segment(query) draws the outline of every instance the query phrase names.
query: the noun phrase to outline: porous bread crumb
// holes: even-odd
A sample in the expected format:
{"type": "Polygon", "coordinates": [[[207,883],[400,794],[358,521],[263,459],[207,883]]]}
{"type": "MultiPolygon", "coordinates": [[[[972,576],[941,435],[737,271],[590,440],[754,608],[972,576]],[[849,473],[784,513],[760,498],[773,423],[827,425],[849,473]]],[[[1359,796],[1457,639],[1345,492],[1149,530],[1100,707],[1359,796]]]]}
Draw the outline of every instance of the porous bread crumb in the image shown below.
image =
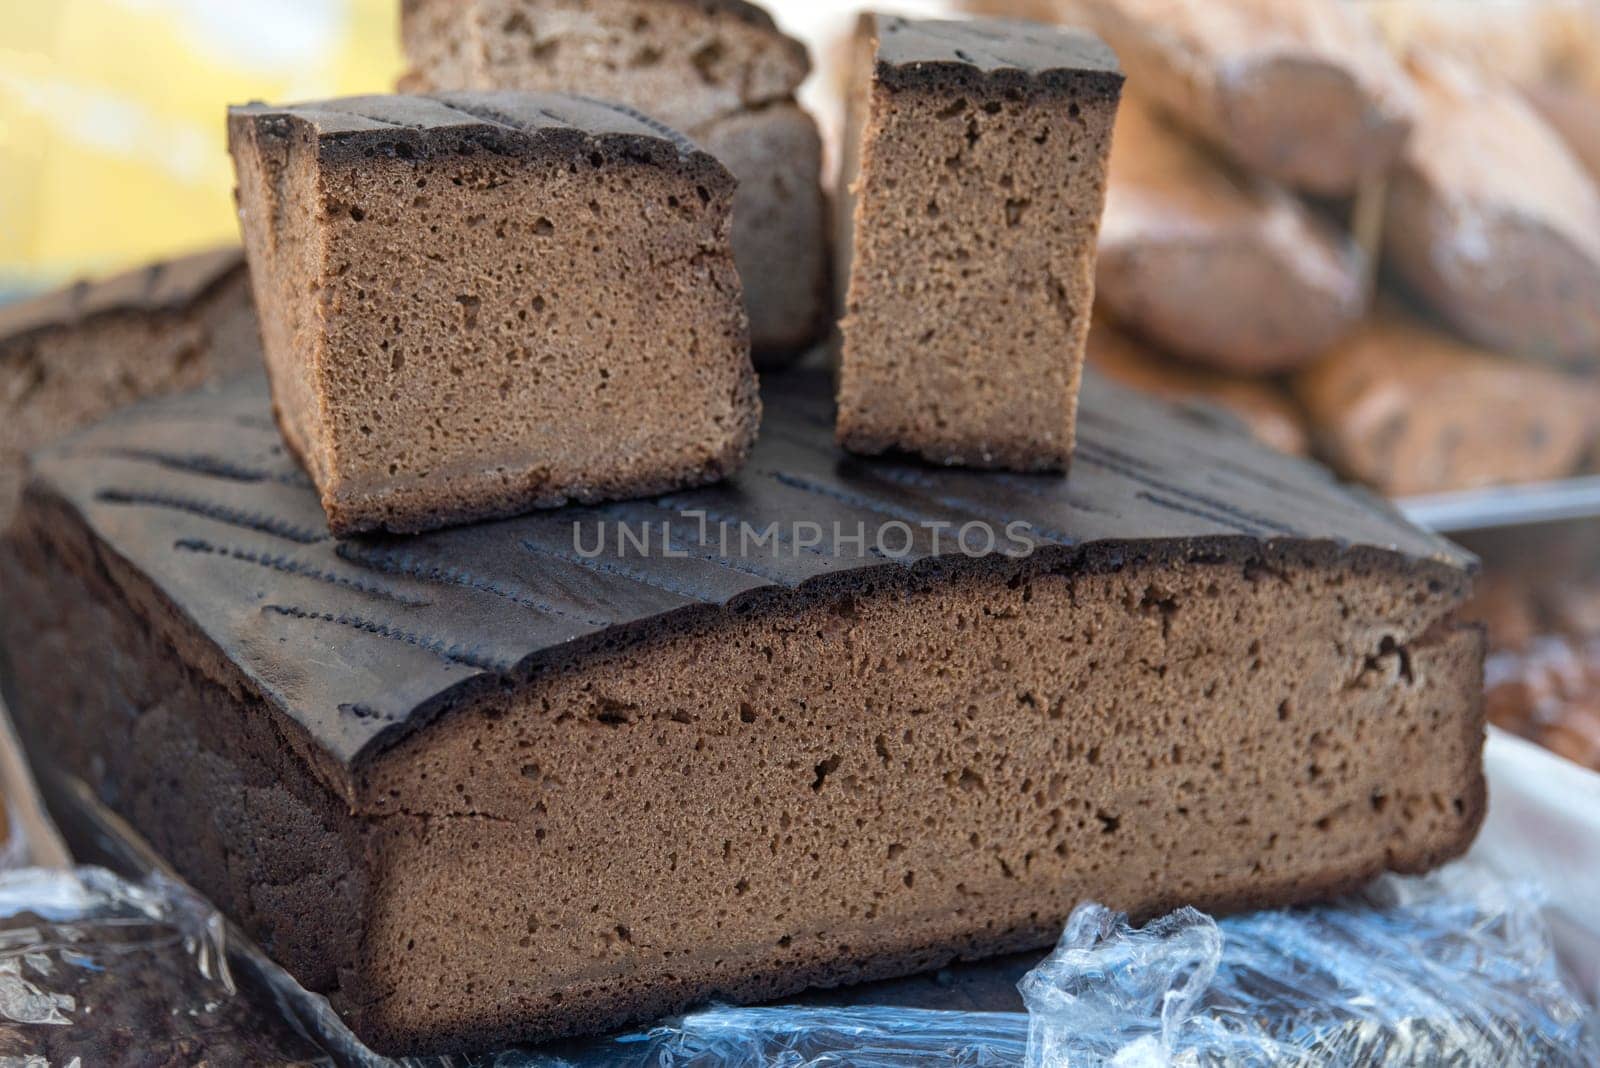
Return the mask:
{"type": "Polygon", "coordinates": [[[408,532],[568,503],[647,495],[717,480],[739,466],[753,441],[759,412],[739,283],[727,241],[734,179],[709,156],[638,116],[598,103],[528,93],[361,98],[287,109],[235,109],[229,129],[239,171],[241,218],[251,259],[279,423],[321,491],[331,530],[340,535],[375,529],[408,532]]]}
{"type": "Polygon", "coordinates": [[[838,442],[867,455],[902,449],[943,465],[1064,471],[1072,451],[1078,385],[1094,290],[1095,247],[1105,195],[1105,167],[1122,79],[1109,52],[1085,35],[1003,22],[922,22],[868,15],[863,21],[845,167],[838,186],[854,196],[840,254],[848,247],[848,288],[841,327],[838,442]]]}

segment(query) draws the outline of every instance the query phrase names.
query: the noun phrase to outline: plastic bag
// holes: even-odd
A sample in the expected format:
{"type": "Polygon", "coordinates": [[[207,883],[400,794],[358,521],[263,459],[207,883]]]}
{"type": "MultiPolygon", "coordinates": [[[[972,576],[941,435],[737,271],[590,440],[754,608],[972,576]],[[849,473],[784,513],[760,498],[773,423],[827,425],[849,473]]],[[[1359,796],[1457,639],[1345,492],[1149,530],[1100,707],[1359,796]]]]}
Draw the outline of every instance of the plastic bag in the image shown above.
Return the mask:
{"type": "Polygon", "coordinates": [[[1600,1064],[1600,1027],[1560,972],[1548,931],[1539,916],[1540,896],[1527,884],[1505,883],[1470,867],[1458,866],[1426,879],[1382,878],[1357,902],[1313,908],[1260,912],[1218,921],[1187,908],[1140,929],[1096,904],[1078,908],[1056,950],[1020,984],[1031,1018],[1029,1068],[1112,1065],[1122,1068],[1384,1065],[1589,1066],[1600,1064]]]}
{"type": "Polygon", "coordinates": [[[333,1062],[281,1020],[273,1005],[263,1009],[239,991],[228,968],[221,916],[180,886],[157,878],[133,885],[102,869],[55,870],[30,867],[0,875],[0,1065],[30,1068],[34,1065],[326,1065],[333,1062]]]}

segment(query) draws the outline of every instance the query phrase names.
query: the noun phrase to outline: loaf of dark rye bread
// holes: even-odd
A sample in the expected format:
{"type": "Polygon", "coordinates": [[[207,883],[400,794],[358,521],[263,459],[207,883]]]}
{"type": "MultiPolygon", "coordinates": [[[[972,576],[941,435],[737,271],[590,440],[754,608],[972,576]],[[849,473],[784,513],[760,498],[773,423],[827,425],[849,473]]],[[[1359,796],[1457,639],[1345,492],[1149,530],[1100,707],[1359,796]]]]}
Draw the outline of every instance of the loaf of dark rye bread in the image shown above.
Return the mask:
{"type": "Polygon", "coordinates": [[[277,437],[263,383],[137,409],[42,455],[5,557],[4,640],[18,725],[38,768],[78,776],[308,987],[326,994],[364,1040],[386,1053],[433,1051],[603,1031],[715,998],[753,1001],[1050,943],[1080,899],[1151,915],[1186,903],[1219,911],[1324,897],[1385,869],[1420,871],[1466,849],[1482,816],[1482,633],[1452,621],[1470,586],[1471,559],[1311,465],[1258,447],[1234,425],[1090,381],[1073,477],[993,475],[850,457],[833,446],[828,376],[806,370],[772,378],[768,426],[749,464],[727,484],[654,500],[548,513],[410,538],[330,539],[318,501],[277,437]]]}
{"type": "Polygon", "coordinates": [[[242,249],[222,248],[164,261],[97,281],[87,281],[0,308],[0,525],[8,522],[21,490],[23,464],[28,451],[97,420],[118,407],[149,396],[186,391],[201,384],[261,367],[260,342],[242,249]]]}

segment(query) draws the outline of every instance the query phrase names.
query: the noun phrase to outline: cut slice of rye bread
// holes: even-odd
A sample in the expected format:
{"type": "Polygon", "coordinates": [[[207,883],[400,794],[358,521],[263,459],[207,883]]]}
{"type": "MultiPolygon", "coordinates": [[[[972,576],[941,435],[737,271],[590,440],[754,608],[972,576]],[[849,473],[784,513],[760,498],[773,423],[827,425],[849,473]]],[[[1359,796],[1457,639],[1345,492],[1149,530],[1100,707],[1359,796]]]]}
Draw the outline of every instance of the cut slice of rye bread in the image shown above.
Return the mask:
{"type": "Polygon", "coordinates": [[[658,500],[534,515],[409,539],[330,540],[317,501],[280,448],[261,385],[140,409],[44,454],[10,545],[4,627],[14,710],[37,767],[82,778],[307,986],[328,996],[364,1040],[388,1054],[484,1047],[622,1027],[713,998],[753,1001],[1052,942],[1080,899],[1149,916],[1186,903],[1221,911],[1327,897],[1386,869],[1418,872],[1465,850],[1482,818],[1482,634],[1452,621],[1470,586],[1471,559],[1311,465],[1261,449],[1234,427],[1091,381],[1074,478],[992,475],[846,457],[831,444],[827,375],[794,371],[770,383],[777,405],[751,463],[729,484],[658,500]],[[617,523],[652,527],[649,552],[617,544],[617,523]],[[739,551],[741,523],[770,536],[739,551]]]}
{"type": "Polygon", "coordinates": [[[229,131],[239,177],[239,201],[279,423],[318,486],[331,528],[340,535],[365,530],[417,531],[540,507],[656,493],[720,479],[743,462],[760,417],[739,282],[728,241],[734,181],[723,166],[675,132],[620,105],[556,95],[466,92],[428,97],[364,97],[278,108],[256,105],[231,109],[229,131]]]}
{"type": "Polygon", "coordinates": [[[825,213],[821,184],[822,150],[814,119],[795,103],[795,93],[811,69],[805,46],[781,32],[765,9],[739,0],[408,0],[402,6],[402,37],[410,68],[400,84],[407,91],[506,89],[578,93],[628,104],[687,134],[723,161],[741,182],[734,206],[733,249],[744,283],[757,369],[784,366],[823,332],[829,313],[825,213]]]}
{"type": "Polygon", "coordinates": [[[26,453],[50,441],[94,422],[116,408],[150,396],[186,391],[204,383],[261,367],[260,342],[242,249],[222,248],[160,262],[97,281],[87,281],[0,308],[0,524],[8,523],[20,494],[26,453]]]}
{"type": "Polygon", "coordinates": [[[848,284],[841,330],[838,438],[850,450],[870,455],[900,449],[943,465],[1064,471],[1071,454],[1079,378],[1094,292],[1095,245],[1106,191],[1105,168],[1122,80],[1113,55],[1096,39],[1076,32],[1005,21],[922,21],[870,14],[862,19],[845,163],[838,187],[854,195],[848,212],[848,284]]]}

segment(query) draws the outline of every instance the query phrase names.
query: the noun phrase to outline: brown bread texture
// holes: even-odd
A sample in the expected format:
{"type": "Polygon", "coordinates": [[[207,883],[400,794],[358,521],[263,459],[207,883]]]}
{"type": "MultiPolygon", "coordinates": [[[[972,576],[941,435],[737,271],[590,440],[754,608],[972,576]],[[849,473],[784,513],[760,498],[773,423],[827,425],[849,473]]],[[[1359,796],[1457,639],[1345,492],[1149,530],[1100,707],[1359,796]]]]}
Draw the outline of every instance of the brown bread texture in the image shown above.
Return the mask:
{"type": "Polygon", "coordinates": [[[277,416],[287,441],[309,470],[337,535],[375,529],[411,532],[541,507],[649,494],[719,480],[743,462],[760,418],[740,288],[727,239],[734,180],[718,162],[674,132],[619,105],[550,95],[486,93],[352,98],[280,109],[258,104],[231,110],[229,130],[239,178],[240,217],[251,262],[277,416]]]}
{"type": "Polygon", "coordinates": [[[597,519],[673,524],[675,549],[576,551],[572,516],[546,512],[412,538],[331,539],[316,498],[278,441],[261,382],[140,408],[43,454],[5,555],[7,696],[37,769],[82,780],[309,988],[326,994],[362,1038],[387,1055],[485,1047],[619,1028],[712,999],[756,1001],[1053,943],[1072,908],[1087,897],[1147,917],[1183,904],[1228,911],[1328,897],[1385,870],[1422,871],[1465,850],[1483,816],[1482,633],[1452,620],[1469,593],[1472,559],[1312,465],[1259,447],[1233,425],[1090,380],[1072,481],[849,458],[833,447],[826,375],[773,375],[771,426],[731,484],[583,514],[588,545],[597,519]],[[724,557],[686,515],[754,527],[898,522],[912,532],[904,557],[789,541],[724,557]],[[1025,530],[1034,553],[955,549],[954,533],[977,521],[1025,530]]]}
{"type": "Polygon", "coordinates": [[[1227,372],[1259,374],[1289,370],[1315,358],[1353,331],[1367,307],[1365,258],[1346,235],[1285,190],[1234,169],[1186,137],[1132,97],[1119,110],[1110,163],[1110,181],[1099,246],[1095,293],[1101,306],[1122,325],[1195,364],[1227,372]]]}
{"type": "Polygon", "coordinates": [[[9,521],[21,492],[25,457],[30,450],[98,420],[118,407],[147,397],[183,391],[261,366],[260,344],[243,252],[225,247],[157,263],[108,278],[82,282],[41,296],[0,307],[0,526],[9,521]]]}
{"type": "Polygon", "coordinates": [[[1100,318],[1092,324],[1087,345],[1087,365],[1118,383],[1164,399],[1176,401],[1199,401],[1221,408],[1240,420],[1258,441],[1290,455],[1305,455],[1309,450],[1305,419],[1280,382],[1194,367],[1147,346],[1100,318]]]}
{"type": "Polygon", "coordinates": [[[1064,471],[1071,456],[1082,353],[1094,296],[1095,246],[1105,194],[1105,166],[1122,80],[1112,54],[1092,36],[1004,21],[945,22],[865,15],[860,27],[859,65],[840,189],[850,189],[848,286],[841,332],[838,440],[855,453],[914,452],[937,464],[1034,471],[1064,471]]]}
{"type": "Polygon", "coordinates": [[[1467,338],[1495,350],[1568,365],[1600,367],[1600,188],[1557,134],[1516,91],[1443,56],[1413,52],[1409,66],[1423,102],[1416,128],[1390,183],[1384,250],[1387,260],[1406,285],[1467,338]]]}
{"type": "Polygon", "coordinates": [[[1129,76],[1131,91],[1151,101],[1160,111],[1246,169],[1315,195],[1329,197],[1352,196],[1365,181],[1381,176],[1396,159],[1413,119],[1415,98],[1402,71],[1361,4],[1297,0],[1059,0],[1059,18],[1095,30],[1115,50],[1129,76]]]}
{"type": "Polygon", "coordinates": [[[410,67],[401,84],[406,91],[517,90],[576,93],[625,103],[685,133],[722,161],[740,181],[734,204],[733,247],[743,281],[758,370],[782,366],[817,339],[827,325],[828,293],[825,205],[821,188],[822,146],[814,119],[795,102],[795,92],[811,70],[804,45],[782,33],[764,9],[740,0],[407,0],[402,5],[402,39],[410,67]]]}
{"type": "Polygon", "coordinates": [[[1455,339],[1390,308],[1375,316],[1359,333],[1294,379],[1294,391],[1308,415],[1319,454],[1340,472],[1391,496],[1408,496],[1562,478],[1577,473],[1600,434],[1600,383],[1498,356],[1455,339]]]}

